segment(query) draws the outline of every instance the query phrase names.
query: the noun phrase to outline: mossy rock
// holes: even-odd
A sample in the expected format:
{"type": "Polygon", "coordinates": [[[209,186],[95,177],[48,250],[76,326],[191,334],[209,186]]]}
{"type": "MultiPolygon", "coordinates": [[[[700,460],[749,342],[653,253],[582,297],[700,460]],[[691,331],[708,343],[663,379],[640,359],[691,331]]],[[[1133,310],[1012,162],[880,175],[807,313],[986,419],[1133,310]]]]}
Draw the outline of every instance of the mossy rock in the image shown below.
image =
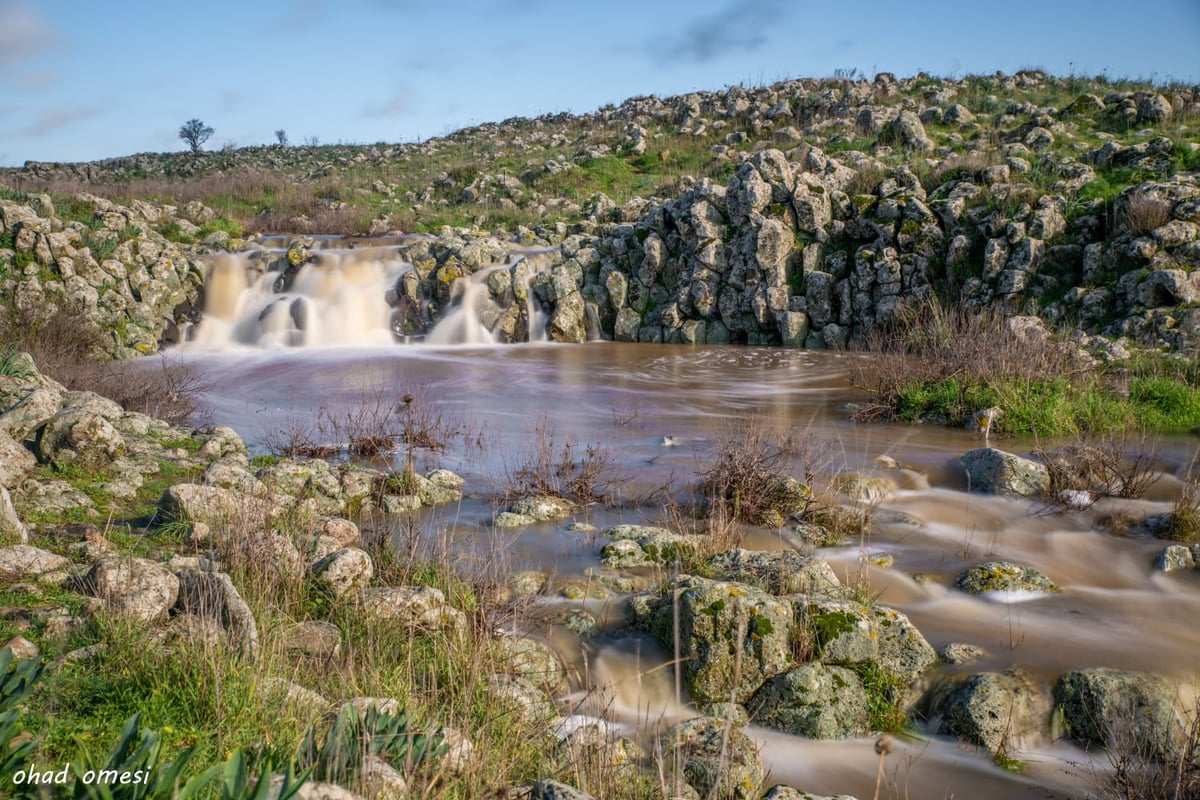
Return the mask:
{"type": "Polygon", "coordinates": [[[979,564],[969,569],[958,578],[956,585],[961,589],[971,594],[982,594],[991,592],[1052,593],[1060,592],[1062,590],[1042,573],[1034,568],[1003,561],[994,560],[979,564]]]}

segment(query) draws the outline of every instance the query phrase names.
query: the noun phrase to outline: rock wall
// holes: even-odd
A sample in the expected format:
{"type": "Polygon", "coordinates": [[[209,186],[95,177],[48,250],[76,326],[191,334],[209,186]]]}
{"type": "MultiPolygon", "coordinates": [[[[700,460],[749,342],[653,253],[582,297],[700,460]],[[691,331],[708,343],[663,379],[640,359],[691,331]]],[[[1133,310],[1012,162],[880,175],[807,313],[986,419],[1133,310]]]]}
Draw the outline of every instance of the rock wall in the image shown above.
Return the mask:
{"type": "Polygon", "coordinates": [[[212,215],[198,204],[181,212],[174,207],[140,201],[124,206],[83,193],[70,201],[70,214],[60,215],[49,195],[37,195],[23,202],[0,200],[0,298],[20,313],[20,319],[34,323],[48,320],[57,309],[88,321],[108,336],[112,357],[129,357],[154,353],[179,318],[189,312],[198,297],[204,274],[202,262],[156,232],[155,226],[171,224],[199,229],[183,214],[212,215]]]}

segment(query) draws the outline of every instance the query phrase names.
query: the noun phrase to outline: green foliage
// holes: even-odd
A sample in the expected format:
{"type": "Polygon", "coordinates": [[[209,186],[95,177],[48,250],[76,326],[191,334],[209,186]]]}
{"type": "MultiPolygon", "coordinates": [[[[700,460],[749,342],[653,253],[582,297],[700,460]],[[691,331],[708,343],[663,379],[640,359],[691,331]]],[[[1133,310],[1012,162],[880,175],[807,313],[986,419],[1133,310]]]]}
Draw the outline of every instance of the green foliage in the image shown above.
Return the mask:
{"type": "Polygon", "coordinates": [[[219,217],[202,224],[198,237],[202,239],[214,232],[223,232],[234,238],[241,238],[244,234],[244,230],[242,224],[235,220],[223,217],[219,217]]]}
{"type": "Polygon", "coordinates": [[[903,696],[907,686],[904,680],[882,668],[878,662],[870,661],[850,667],[860,678],[867,696],[870,723],[873,730],[892,733],[901,733],[910,726],[911,722],[903,707],[903,696]]]}
{"type": "Polygon", "coordinates": [[[37,373],[31,362],[24,358],[15,343],[9,342],[0,347],[0,376],[18,379],[28,379],[34,377],[37,373]]]}
{"type": "Polygon", "coordinates": [[[309,767],[314,775],[323,780],[344,783],[356,776],[365,757],[377,756],[409,771],[427,760],[439,758],[449,750],[440,732],[411,732],[406,711],[393,716],[371,706],[363,713],[349,704],[340,710],[319,746],[316,726],[309,729],[298,750],[298,760],[309,767]]]}
{"type": "Polygon", "coordinates": [[[1153,430],[1190,432],[1200,429],[1200,390],[1179,380],[1164,376],[1149,376],[1131,381],[1129,399],[1137,405],[1139,415],[1146,426],[1153,430]]]}
{"type": "Polygon", "coordinates": [[[111,257],[119,246],[119,238],[110,234],[101,234],[89,232],[82,238],[82,244],[89,249],[96,261],[101,262],[111,257]]]}

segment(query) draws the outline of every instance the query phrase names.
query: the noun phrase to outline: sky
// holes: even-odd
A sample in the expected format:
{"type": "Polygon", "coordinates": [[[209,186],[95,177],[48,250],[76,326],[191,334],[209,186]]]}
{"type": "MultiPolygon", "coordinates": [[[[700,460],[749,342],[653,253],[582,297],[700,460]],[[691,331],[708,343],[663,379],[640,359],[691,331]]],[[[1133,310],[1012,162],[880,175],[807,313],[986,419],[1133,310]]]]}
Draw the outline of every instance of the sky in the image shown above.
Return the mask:
{"type": "Polygon", "coordinates": [[[87,161],[142,152],[183,150],[178,128],[195,117],[214,129],[206,149],[274,143],[281,128],[292,143],[364,144],[420,141],[479,123],[559,112],[586,113],[635,95],[670,95],[858,70],[869,77],[882,70],[906,77],[922,71],[949,78],[1038,67],[1054,73],[1200,82],[1200,0],[1005,0],[997,4],[968,0],[609,0],[606,4],[565,0],[193,0],[0,0],[0,167],[35,161],[87,161]]]}

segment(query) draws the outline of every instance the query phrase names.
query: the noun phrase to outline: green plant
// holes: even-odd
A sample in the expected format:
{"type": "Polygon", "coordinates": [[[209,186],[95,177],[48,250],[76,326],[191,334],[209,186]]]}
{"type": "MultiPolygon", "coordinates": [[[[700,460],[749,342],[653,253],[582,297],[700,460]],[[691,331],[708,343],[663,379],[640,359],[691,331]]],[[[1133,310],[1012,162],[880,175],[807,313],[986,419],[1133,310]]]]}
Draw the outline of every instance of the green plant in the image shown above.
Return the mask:
{"type": "Polygon", "coordinates": [[[315,726],[310,728],[299,748],[297,756],[299,762],[309,767],[313,774],[324,780],[345,783],[357,777],[364,758],[375,756],[410,771],[428,760],[438,759],[449,750],[440,732],[412,732],[406,711],[393,716],[372,706],[363,711],[347,704],[336,716],[322,740],[315,726]]]}

